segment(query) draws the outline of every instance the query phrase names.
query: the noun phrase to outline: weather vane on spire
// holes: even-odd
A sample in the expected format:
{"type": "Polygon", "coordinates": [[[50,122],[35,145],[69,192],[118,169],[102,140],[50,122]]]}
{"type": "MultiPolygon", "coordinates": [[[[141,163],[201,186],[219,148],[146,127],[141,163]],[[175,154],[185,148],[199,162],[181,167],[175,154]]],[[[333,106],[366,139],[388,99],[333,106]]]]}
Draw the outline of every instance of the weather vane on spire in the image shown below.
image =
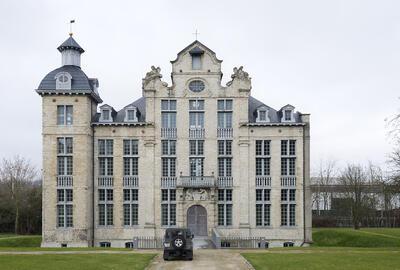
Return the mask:
{"type": "Polygon", "coordinates": [[[198,35],[200,34],[196,28],[195,34],[194,32],[193,35],[195,35],[195,39],[198,40],[198,35]]]}
{"type": "Polygon", "coordinates": [[[69,35],[72,36],[73,35],[72,28],[72,24],[75,23],[75,20],[70,20],[70,31],[69,35]]]}

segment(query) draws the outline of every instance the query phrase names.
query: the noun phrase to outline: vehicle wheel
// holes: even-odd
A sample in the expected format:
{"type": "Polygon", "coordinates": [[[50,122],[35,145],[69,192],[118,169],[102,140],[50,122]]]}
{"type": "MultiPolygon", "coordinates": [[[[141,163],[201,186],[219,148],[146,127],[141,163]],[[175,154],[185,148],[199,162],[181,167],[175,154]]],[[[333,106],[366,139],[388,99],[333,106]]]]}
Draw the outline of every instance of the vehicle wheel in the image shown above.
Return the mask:
{"type": "Polygon", "coordinates": [[[185,244],[185,239],[179,236],[175,238],[172,242],[172,244],[175,248],[180,249],[184,248],[186,243],[185,244]]]}

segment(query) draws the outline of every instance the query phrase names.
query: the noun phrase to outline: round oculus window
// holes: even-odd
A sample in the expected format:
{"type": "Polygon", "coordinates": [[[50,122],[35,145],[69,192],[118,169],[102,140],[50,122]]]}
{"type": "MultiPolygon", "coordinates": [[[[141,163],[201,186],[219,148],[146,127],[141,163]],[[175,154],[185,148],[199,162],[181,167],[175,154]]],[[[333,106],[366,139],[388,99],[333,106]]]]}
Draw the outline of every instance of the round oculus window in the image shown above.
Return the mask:
{"type": "Polygon", "coordinates": [[[66,75],[62,75],[58,77],[58,80],[63,83],[67,82],[68,81],[68,77],[66,75]]]}
{"type": "Polygon", "coordinates": [[[194,80],[189,83],[189,89],[194,92],[200,92],[204,90],[205,89],[205,85],[203,81],[199,80],[194,80]]]}

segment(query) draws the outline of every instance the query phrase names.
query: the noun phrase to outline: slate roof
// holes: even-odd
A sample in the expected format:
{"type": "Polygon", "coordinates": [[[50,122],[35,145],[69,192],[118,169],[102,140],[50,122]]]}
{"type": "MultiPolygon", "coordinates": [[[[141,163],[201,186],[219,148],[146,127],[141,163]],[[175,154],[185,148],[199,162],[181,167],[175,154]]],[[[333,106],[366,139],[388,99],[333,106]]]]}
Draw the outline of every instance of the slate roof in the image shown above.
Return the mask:
{"type": "MultiPolygon", "coordinates": [[[[268,114],[270,121],[270,123],[280,123],[281,121],[282,115],[282,111],[280,110],[278,111],[270,107],[262,102],[251,96],[250,95],[248,102],[248,111],[249,109],[248,115],[249,119],[249,123],[256,123],[257,114],[257,108],[258,108],[262,106],[268,108],[268,114]]],[[[295,123],[299,123],[301,122],[300,118],[300,114],[296,111],[294,114],[295,119],[295,123]]],[[[288,105],[284,106],[285,107],[288,105]]]]}
{"type": "MultiPolygon", "coordinates": [[[[125,109],[130,106],[134,106],[137,108],[138,114],[138,123],[143,122],[145,122],[146,106],[145,101],[145,97],[142,97],[129,104],[115,114],[112,115],[114,121],[110,123],[129,123],[124,121],[125,117],[125,109]]],[[[93,120],[93,123],[102,123],[103,122],[99,122],[100,114],[101,113],[96,113],[96,114],[93,120]]],[[[130,123],[135,124],[135,122],[129,122],[130,123]]]]}
{"type": "Polygon", "coordinates": [[[88,93],[92,95],[97,101],[101,103],[102,101],[99,95],[95,91],[95,85],[98,84],[97,79],[88,78],[86,74],[82,71],[80,67],[72,65],[66,65],[52,71],[45,76],[37,88],[37,92],[44,92],[49,93],[53,92],[56,93],[61,90],[56,90],[56,82],[55,75],[61,72],[68,72],[72,76],[71,83],[71,90],[63,90],[63,92],[80,93],[88,93]]]}
{"type": "MultiPolygon", "coordinates": [[[[178,62],[177,61],[182,53],[183,53],[191,47],[196,44],[201,47],[202,47],[207,50],[213,55],[214,55],[217,61],[221,63],[222,61],[217,58],[215,52],[213,51],[209,48],[200,42],[201,41],[196,40],[190,44],[183,49],[177,54],[177,58],[175,60],[169,61],[172,63],[178,62]]],[[[201,51],[201,48],[197,48],[200,49],[201,51]]]]}
{"type": "Polygon", "coordinates": [[[84,51],[84,50],[75,40],[71,35],[70,37],[61,44],[57,49],[61,52],[68,49],[71,49],[79,51],[81,53],[85,52],[84,51]]]}

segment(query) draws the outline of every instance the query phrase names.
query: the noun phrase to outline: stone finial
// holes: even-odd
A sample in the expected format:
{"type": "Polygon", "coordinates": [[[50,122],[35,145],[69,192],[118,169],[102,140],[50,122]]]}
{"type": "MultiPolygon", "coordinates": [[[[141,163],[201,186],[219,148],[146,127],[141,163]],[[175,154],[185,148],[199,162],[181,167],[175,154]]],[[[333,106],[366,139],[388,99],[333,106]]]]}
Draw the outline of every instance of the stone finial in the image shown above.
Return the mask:
{"type": "Polygon", "coordinates": [[[159,67],[151,66],[151,71],[147,72],[145,78],[144,77],[142,84],[143,82],[143,87],[145,86],[150,82],[157,79],[161,79],[162,77],[161,73],[161,68],[159,67]]]}
{"type": "Polygon", "coordinates": [[[234,67],[233,70],[233,74],[231,76],[232,80],[227,83],[227,87],[228,86],[232,85],[233,82],[236,78],[238,80],[251,82],[251,78],[247,72],[243,71],[243,66],[238,67],[240,68],[234,67]]]}

